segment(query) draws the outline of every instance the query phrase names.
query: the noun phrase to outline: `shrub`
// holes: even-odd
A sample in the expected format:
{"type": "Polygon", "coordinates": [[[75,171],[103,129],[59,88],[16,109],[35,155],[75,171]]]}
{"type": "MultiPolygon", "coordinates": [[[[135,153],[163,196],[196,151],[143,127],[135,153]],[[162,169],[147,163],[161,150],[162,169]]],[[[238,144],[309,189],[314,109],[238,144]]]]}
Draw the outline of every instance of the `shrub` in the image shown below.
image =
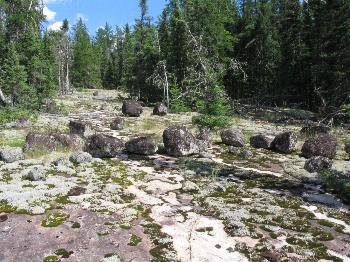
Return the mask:
{"type": "Polygon", "coordinates": [[[37,112],[25,109],[20,108],[8,107],[2,107],[4,108],[0,108],[0,124],[3,124],[15,121],[19,119],[24,118],[29,120],[34,121],[36,120],[38,116],[37,112]]]}
{"type": "Polygon", "coordinates": [[[326,188],[332,190],[340,196],[340,197],[348,202],[350,202],[350,178],[342,175],[333,174],[332,172],[328,171],[325,171],[321,172],[321,179],[326,188]]]}

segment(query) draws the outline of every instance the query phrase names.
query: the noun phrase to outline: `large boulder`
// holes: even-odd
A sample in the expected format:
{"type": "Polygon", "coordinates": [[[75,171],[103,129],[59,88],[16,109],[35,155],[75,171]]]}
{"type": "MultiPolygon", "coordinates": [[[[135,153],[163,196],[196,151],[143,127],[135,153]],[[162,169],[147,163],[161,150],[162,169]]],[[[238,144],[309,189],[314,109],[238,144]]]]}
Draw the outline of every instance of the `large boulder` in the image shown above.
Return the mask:
{"type": "Polygon", "coordinates": [[[332,166],[332,162],[330,159],[320,156],[315,156],[317,157],[313,157],[307,160],[305,163],[304,169],[310,173],[319,172],[323,170],[329,170],[332,166]]]}
{"type": "Polygon", "coordinates": [[[141,136],[143,137],[134,138],[130,140],[126,143],[126,149],[128,153],[142,155],[153,155],[156,153],[158,149],[154,138],[150,136],[141,136]]]}
{"type": "Polygon", "coordinates": [[[113,120],[110,125],[110,128],[113,130],[122,130],[124,126],[124,121],[122,117],[117,117],[114,119],[113,120]]]}
{"type": "Polygon", "coordinates": [[[330,159],[334,159],[336,155],[337,144],[337,140],[333,137],[329,135],[320,135],[319,137],[313,138],[308,139],[304,144],[302,148],[302,155],[307,158],[310,158],[316,156],[322,156],[330,159]]]}
{"type": "Polygon", "coordinates": [[[92,127],[91,123],[83,122],[84,121],[79,121],[72,120],[69,124],[70,133],[78,135],[84,138],[87,138],[95,134],[95,132],[92,127]]]}
{"type": "Polygon", "coordinates": [[[79,150],[84,148],[84,141],[79,135],[71,134],[48,134],[31,132],[27,135],[26,139],[26,143],[24,147],[24,152],[33,151],[45,151],[49,152],[56,151],[62,149],[75,150],[79,150]]]}
{"type": "Polygon", "coordinates": [[[280,134],[276,136],[271,145],[271,148],[275,151],[279,153],[283,153],[286,154],[290,153],[295,149],[297,142],[297,136],[294,132],[288,131],[290,132],[285,132],[280,134]]]}
{"type": "Polygon", "coordinates": [[[192,134],[186,127],[182,126],[172,126],[164,130],[163,135],[163,140],[165,149],[167,154],[173,156],[177,157],[190,155],[194,154],[199,153],[199,148],[197,142],[195,138],[192,134]]]}
{"type": "Polygon", "coordinates": [[[230,128],[231,129],[226,129],[220,132],[221,138],[223,143],[229,146],[240,147],[244,147],[245,144],[244,137],[243,133],[239,130],[230,128]]]}
{"type": "Polygon", "coordinates": [[[210,130],[211,129],[205,128],[201,128],[199,131],[199,132],[196,137],[198,140],[202,141],[208,146],[212,144],[213,140],[212,134],[210,130]]]}
{"type": "Polygon", "coordinates": [[[114,157],[124,150],[124,141],[115,137],[101,134],[97,134],[88,138],[86,146],[86,151],[92,155],[93,157],[100,158],[112,158],[114,157]]]}
{"type": "Polygon", "coordinates": [[[270,136],[268,136],[260,134],[261,135],[256,135],[251,137],[250,140],[250,145],[255,148],[271,149],[272,143],[274,139],[274,137],[270,136]]]}
{"type": "Polygon", "coordinates": [[[9,147],[1,147],[0,150],[0,161],[2,161],[8,163],[12,163],[17,161],[24,160],[24,156],[23,152],[21,148],[9,147]]]}
{"type": "Polygon", "coordinates": [[[138,117],[142,114],[143,110],[142,106],[141,106],[140,102],[131,100],[127,101],[124,101],[123,104],[122,108],[122,112],[125,116],[134,117],[138,117]]]}
{"type": "Polygon", "coordinates": [[[163,116],[167,115],[168,111],[168,110],[167,106],[163,103],[161,103],[157,104],[154,108],[153,113],[154,115],[163,116]]]}

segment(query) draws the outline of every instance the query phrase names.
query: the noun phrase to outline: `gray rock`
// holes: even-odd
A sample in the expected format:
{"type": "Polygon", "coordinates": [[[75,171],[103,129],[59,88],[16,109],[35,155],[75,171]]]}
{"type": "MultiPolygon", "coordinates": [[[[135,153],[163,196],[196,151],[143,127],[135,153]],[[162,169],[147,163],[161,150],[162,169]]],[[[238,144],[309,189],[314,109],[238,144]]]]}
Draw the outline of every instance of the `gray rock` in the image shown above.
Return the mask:
{"type": "Polygon", "coordinates": [[[60,149],[79,150],[83,148],[85,143],[83,139],[79,135],[75,134],[52,134],[36,133],[32,132],[27,135],[26,139],[26,143],[24,147],[24,152],[33,151],[43,151],[52,152],[60,149]]]}
{"type": "Polygon", "coordinates": [[[193,182],[189,181],[185,181],[183,184],[182,189],[184,192],[190,193],[194,193],[199,191],[200,189],[198,185],[193,182]]]}
{"type": "Polygon", "coordinates": [[[23,152],[21,148],[9,147],[1,147],[0,150],[0,161],[3,161],[7,163],[12,163],[17,161],[24,160],[24,156],[23,152]]]}
{"type": "Polygon", "coordinates": [[[168,155],[177,157],[190,155],[194,154],[199,153],[199,148],[197,144],[197,141],[192,134],[186,127],[182,126],[172,126],[164,130],[163,135],[163,139],[165,150],[168,155]]]}
{"type": "Polygon", "coordinates": [[[150,136],[142,136],[144,137],[140,137],[132,139],[126,143],[126,150],[128,153],[142,155],[154,155],[157,151],[158,150],[157,145],[154,138],[150,136]]]}
{"type": "Polygon", "coordinates": [[[84,138],[87,138],[95,134],[96,133],[93,129],[91,123],[90,123],[79,121],[72,120],[69,124],[70,133],[78,135],[84,138]]]}
{"type": "Polygon", "coordinates": [[[287,154],[292,152],[296,147],[297,141],[297,135],[293,132],[292,132],[288,131],[290,132],[285,132],[280,134],[276,136],[272,143],[271,147],[274,151],[287,154]]]}
{"type": "Polygon", "coordinates": [[[316,156],[322,156],[330,159],[334,159],[336,155],[337,144],[337,140],[333,137],[329,135],[320,135],[319,137],[313,138],[308,139],[304,144],[301,151],[302,151],[302,155],[307,158],[310,158],[316,156]]]}
{"type": "Polygon", "coordinates": [[[71,155],[70,160],[73,163],[78,164],[87,163],[91,162],[93,158],[92,157],[89,153],[85,152],[75,152],[75,153],[71,155]]]}
{"type": "Polygon", "coordinates": [[[4,221],[8,220],[8,215],[4,213],[0,213],[0,222],[6,222],[4,221]]]}
{"type": "Polygon", "coordinates": [[[327,158],[319,156],[315,157],[313,157],[307,160],[305,163],[304,169],[310,173],[319,172],[323,170],[329,170],[332,166],[332,161],[327,158]]]}
{"type": "Polygon", "coordinates": [[[250,150],[239,147],[236,147],[230,146],[228,149],[229,152],[234,155],[237,156],[244,158],[249,158],[253,157],[253,154],[250,150]]]}
{"type": "Polygon", "coordinates": [[[199,141],[200,140],[204,142],[209,146],[212,144],[213,138],[210,130],[206,128],[201,128],[199,131],[199,132],[196,137],[199,141]]]}
{"type": "Polygon", "coordinates": [[[243,134],[240,130],[232,129],[226,129],[222,131],[221,132],[221,138],[223,143],[230,146],[239,147],[244,147],[245,143],[244,135],[243,134]]]}
{"type": "Polygon", "coordinates": [[[163,116],[167,115],[168,111],[168,110],[167,106],[163,103],[161,103],[157,104],[154,108],[153,113],[154,115],[163,116]]]}
{"type": "Polygon", "coordinates": [[[124,101],[123,104],[122,108],[122,112],[125,116],[134,117],[138,117],[142,114],[143,110],[142,106],[141,106],[140,102],[131,100],[129,101],[124,101]]]}
{"type": "Polygon", "coordinates": [[[17,120],[16,121],[5,125],[6,128],[27,128],[32,126],[32,124],[30,120],[23,118],[21,118],[17,120]]]}
{"type": "Polygon", "coordinates": [[[229,146],[228,149],[229,153],[233,154],[234,155],[238,155],[236,156],[240,155],[240,154],[242,150],[243,149],[239,147],[229,146]]]}
{"type": "Polygon", "coordinates": [[[124,126],[124,121],[122,117],[116,117],[112,122],[110,125],[110,128],[113,130],[122,130],[124,126]]]}
{"type": "Polygon", "coordinates": [[[115,137],[101,134],[97,134],[92,136],[87,140],[86,149],[85,151],[89,153],[94,157],[99,158],[113,158],[124,150],[124,141],[115,137]]]}
{"type": "Polygon", "coordinates": [[[253,153],[251,151],[247,149],[243,149],[240,155],[242,158],[246,158],[249,159],[247,158],[251,158],[253,157],[253,153]]]}
{"type": "Polygon", "coordinates": [[[255,148],[271,149],[272,143],[274,139],[275,138],[271,136],[267,136],[260,134],[261,135],[252,136],[250,139],[250,145],[255,148]]]}
{"type": "Polygon", "coordinates": [[[93,96],[96,96],[94,97],[99,96],[99,91],[94,91],[93,94],[93,96]]]}
{"type": "Polygon", "coordinates": [[[46,180],[46,176],[44,168],[40,167],[35,167],[31,169],[30,169],[26,176],[25,177],[26,180],[33,181],[44,181],[46,180]]]}
{"type": "Polygon", "coordinates": [[[57,167],[62,166],[66,166],[67,164],[66,159],[63,157],[61,157],[57,159],[52,162],[53,165],[57,167]]]}

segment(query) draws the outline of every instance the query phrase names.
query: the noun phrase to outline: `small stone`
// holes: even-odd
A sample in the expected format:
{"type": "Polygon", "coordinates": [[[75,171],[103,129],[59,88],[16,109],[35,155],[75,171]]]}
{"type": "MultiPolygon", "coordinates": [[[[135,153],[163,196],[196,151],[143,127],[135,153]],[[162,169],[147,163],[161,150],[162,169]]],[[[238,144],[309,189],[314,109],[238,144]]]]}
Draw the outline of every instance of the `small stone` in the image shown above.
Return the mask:
{"type": "Polygon", "coordinates": [[[61,157],[57,159],[52,162],[52,163],[54,166],[59,167],[66,166],[66,163],[67,165],[65,158],[63,157],[61,157]]]}
{"type": "Polygon", "coordinates": [[[24,160],[24,156],[23,151],[21,148],[9,147],[1,147],[0,150],[0,161],[3,161],[7,163],[12,163],[17,161],[24,160]]]}
{"type": "Polygon", "coordinates": [[[77,187],[72,187],[74,188],[70,189],[67,195],[70,196],[79,196],[83,194],[85,194],[86,190],[87,189],[79,186],[75,186],[77,187]]]}
{"type": "Polygon", "coordinates": [[[244,147],[245,143],[244,135],[243,134],[240,130],[232,129],[226,129],[222,131],[221,132],[221,138],[223,143],[230,146],[239,147],[244,147]]]}
{"type": "Polygon", "coordinates": [[[195,193],[199,191],[200,189],[197,184],[196,184],[193,182],[189,181],[185,181],[183,184],[182,190],[185,192],[190,193],[195,193]]]}
{"type": "Polygon", "coordinates": [[[89,153],[85,152],[76,152],[70,157],[70,161],[75,164],[80,164],[87,163],[91,162],[93,158],[92,157],[89,153]]]}
{"type": "Polygon", "coordinates": [[[253,157],[253,153],[249,150],[245,149],[244,148],[240,154],[241,157],[244,158],[248,159],[249,158],[253,157]]]}
{"type": "Polygon", "coordinates": [[[6,222],[4,221],[8,220],[8,215],[4,213],[0,213],[0,222],[6,222]]]}
{"type": "Polygon", "coordinates": [[[112,122],[110,125],[110,128],[113,130],[122,130],[124,126],[124,121],[122,117],[116,117],[112,122]]]}
{"type": "Polygon", "coordinates": [[[327,158],[319,156],[315,157],[313,157],[307,160],[305,163],[304,169],[310,173],[319,172],[323,170],[329,170],[332,166],[332,161],[327,158]]]}
{"type": "Polygon", "coordinates": [[[94,97],[99,96],[99,91],[94,91],[93,94],[93,96],[96,96],[94,97]]]}
{"type": "Polygon", "coordinates": [[[31,169],[30,169],[28,173],[25,177],[27,180],[32,181],[44,181],[46,180],[45,171],[43,167],[35,167],[31,169]]]}

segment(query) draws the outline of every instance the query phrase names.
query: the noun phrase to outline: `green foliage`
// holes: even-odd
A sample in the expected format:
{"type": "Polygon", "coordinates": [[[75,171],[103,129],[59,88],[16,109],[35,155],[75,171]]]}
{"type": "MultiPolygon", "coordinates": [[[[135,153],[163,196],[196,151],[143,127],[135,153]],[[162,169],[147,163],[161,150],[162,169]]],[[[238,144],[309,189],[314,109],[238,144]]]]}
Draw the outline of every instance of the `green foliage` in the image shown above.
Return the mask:
{"type": "Polygon", "coordinates": [[[0,124],[3,124],[15,121],[19,119],[27,119],[33,121],[34,121],[37,119],[38,115],[35,111],[30,111],[32,110],[25,109],[18,107],[7,107],[1,108],[0,106],[0,124]]]}
{"type": "Polygon", "coordinates": [[[350,179],[348,178],[343,177],[343,178],[337,176],[328,171],[324,171],[322,172],[321,173],[321,179],[325,186],[329,189],[334,191],[341,197],[346,201],[350,201],[350,179]]]}

